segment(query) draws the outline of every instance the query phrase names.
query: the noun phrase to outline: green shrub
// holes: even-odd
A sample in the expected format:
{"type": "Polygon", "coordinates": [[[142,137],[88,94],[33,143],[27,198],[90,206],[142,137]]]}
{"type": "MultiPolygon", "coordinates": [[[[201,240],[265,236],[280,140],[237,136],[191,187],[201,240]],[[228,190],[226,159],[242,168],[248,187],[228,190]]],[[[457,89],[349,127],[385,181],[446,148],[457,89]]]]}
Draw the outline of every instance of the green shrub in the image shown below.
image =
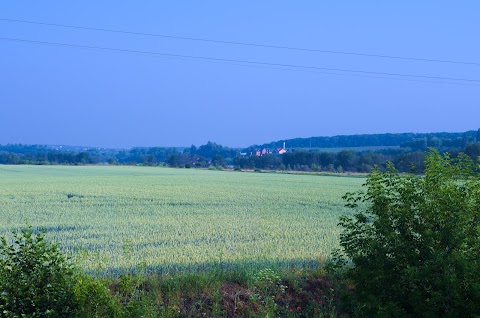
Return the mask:
{"type": "Polygon", "coordinates": [[[45,242],[45,232],[34,233],[31,226],[18,232],[13,232],[14,241],[10,244],[4,236],[0,240],[0,316],[5,317],[70,317],[76,310],[76,304],[74,294],[74,268],[70,260],[61,253],[57,245],[45,242]]]}
{"type": "Polygon", "coordinates": [[[76,314],[77,317],[121,317],[122,306],[111,294],[108,288],[101,281],[101,280],[82,273],[77,273],[75,277],[74,294],[75,300],[78,305],[78,310],[76,314]]]}
{"type": "Polygon", "coordinates": [[[262,310],[266,317],[272,316],[276,316],[278,310],[278,306],[276,302],[280,297],[284,294],[287,287],[283,285],[279,274],[270,268],[267,268],[260,271],[254,275],[254,289],[255,293],[252,295],[254,300],[258,300],[261,305],[262,310]]]}
{"type": "Polygon", "coordinates": [[[340,224],[345,228],[340,240],[346,257],[354,264],[347,271],[347,276],[354,284],[354,309],[357,315],[363,317],[475,317],[480,313],[480,176],[477,166],[464,154],[453,160],[448,155],[442,156],[433,150],[426,158],[425,176],[399,175],[391,164],[386,172],[376,170],[369,176],[365,192],[347,194],[348,206],[356,209],[355,215],[342,217],[340,224]]]}

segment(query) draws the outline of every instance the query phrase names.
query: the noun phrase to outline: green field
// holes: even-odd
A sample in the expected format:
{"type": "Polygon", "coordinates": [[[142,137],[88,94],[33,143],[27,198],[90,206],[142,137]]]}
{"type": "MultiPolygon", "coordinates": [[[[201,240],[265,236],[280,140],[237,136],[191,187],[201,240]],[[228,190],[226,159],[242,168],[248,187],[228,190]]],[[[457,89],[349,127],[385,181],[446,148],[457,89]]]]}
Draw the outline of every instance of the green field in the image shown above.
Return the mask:
{"type": "Polygon", "coordinates": [[[208,269],[212,267],[233,268],[240,266],[262,266],[273,263],[283,266],[311,266],[322,256],[328,256],[338,245],[338,217],[343,213],[348,213],[341,198],[345,192],[359,189],[365,179],[347,177],[254,173],[147,167],[113,166],[0,166],[0,234],[7,236],[12,229],[24,226],[27,222],[35,227],[46,227],[50,238],[60,243],[63,248],[77,255],[88,253],[84,265],[88,271],[100,271],[104,274],[113,275],[133,270],[142,264],[149,270],[165,273],[179,271],[208,269]]]}

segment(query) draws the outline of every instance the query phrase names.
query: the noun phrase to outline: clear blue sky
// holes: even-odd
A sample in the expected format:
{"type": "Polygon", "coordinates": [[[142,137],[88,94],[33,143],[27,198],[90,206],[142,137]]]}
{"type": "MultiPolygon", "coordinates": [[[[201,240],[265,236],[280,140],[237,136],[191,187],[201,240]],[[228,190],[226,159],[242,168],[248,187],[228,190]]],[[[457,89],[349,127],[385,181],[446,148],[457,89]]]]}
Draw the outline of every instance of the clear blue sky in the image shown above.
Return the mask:
{"type": "MultiPolygon", "coordinates": [[[[480,128],[480,87],[340,75],[311,70],[295,70],[273,67],[244,66],[239,63],[214,63],[205,61],[22,43],[0,40],[0,143],[59,144],[112,147],[201,145],[210,140],[227,146],[238,147],[287,138],[370,133],[463,131],[480,128]]],[[[141,1],[11,1],[0,3],[0,18],[13,19],[209,39],[360,53],[472,62],[480,63],[480,1],[141,1]]],[[[357,70],[480,80],[480,65],[437,63],[241,46],[133,35],[110,33],[0,21],[0,37],[239,60],[357,70]]]]}

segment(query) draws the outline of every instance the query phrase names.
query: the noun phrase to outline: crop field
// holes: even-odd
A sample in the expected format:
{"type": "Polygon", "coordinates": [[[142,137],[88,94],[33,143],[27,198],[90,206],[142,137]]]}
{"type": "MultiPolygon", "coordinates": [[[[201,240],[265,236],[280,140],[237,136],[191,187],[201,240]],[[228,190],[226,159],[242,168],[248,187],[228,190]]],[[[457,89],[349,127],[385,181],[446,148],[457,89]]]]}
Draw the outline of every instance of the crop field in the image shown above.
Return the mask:
{"type": "Polygon", "coordinates": [[[141,268],[157,272],[196,271],[216,267],[231,269],[238,267],[274,265],[283,266],[313,266],[321,256],[328,257],[332,250],[338,246],[338,216],[349,212],[341,198],[345,192],[358,190],[365,179],[348,177],[256,173],[122,166],[0,166],[0,235],[10,236],[11,230],[23,227],[28,223],[35,228],[45,227],[48,231],[47,237],[59,243],[61,247],[81,259],[85,268],[89,271],[105,275],[116,275],[141,268]]]}

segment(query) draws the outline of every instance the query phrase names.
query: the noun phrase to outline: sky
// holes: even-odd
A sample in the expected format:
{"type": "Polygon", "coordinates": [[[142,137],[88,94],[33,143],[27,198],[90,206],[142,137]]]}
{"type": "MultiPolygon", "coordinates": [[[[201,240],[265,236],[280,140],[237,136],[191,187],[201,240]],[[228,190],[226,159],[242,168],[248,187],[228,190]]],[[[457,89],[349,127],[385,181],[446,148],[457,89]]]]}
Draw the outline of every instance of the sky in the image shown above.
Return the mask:
{"type": "Polygon", "coordinates": [[[358,134],[411,132],[459,132],[478,129],[480,125],[480,35],[479,1],[262,1],[51,1],[29,1],[8,0],[0,2],[0,144],[12,143],[125,148],[137,146],[197,146],[213,141],[229,147],[242,147],[288,138],[358,134]],[[11,21],[12,20],[126,31],[130,33],[108,32],[11,21]],[[221,41],[217,42],[180,39],[174,37],[221,41]],[[455,63],[427,61],[419,59],[461,62],[455,63]],[[239,42],[257,45],[228,44],[224,42],[239,42]],[[303,48],[308,50],[281,49],[277,47],[303,48]],[[355,54],[328,53],[324,51],[346,52],[355,54]],[[44,42],[70,45],[61,46],[44,42]],[[131,33],[155,34],[151,36],[131,33]]]}

